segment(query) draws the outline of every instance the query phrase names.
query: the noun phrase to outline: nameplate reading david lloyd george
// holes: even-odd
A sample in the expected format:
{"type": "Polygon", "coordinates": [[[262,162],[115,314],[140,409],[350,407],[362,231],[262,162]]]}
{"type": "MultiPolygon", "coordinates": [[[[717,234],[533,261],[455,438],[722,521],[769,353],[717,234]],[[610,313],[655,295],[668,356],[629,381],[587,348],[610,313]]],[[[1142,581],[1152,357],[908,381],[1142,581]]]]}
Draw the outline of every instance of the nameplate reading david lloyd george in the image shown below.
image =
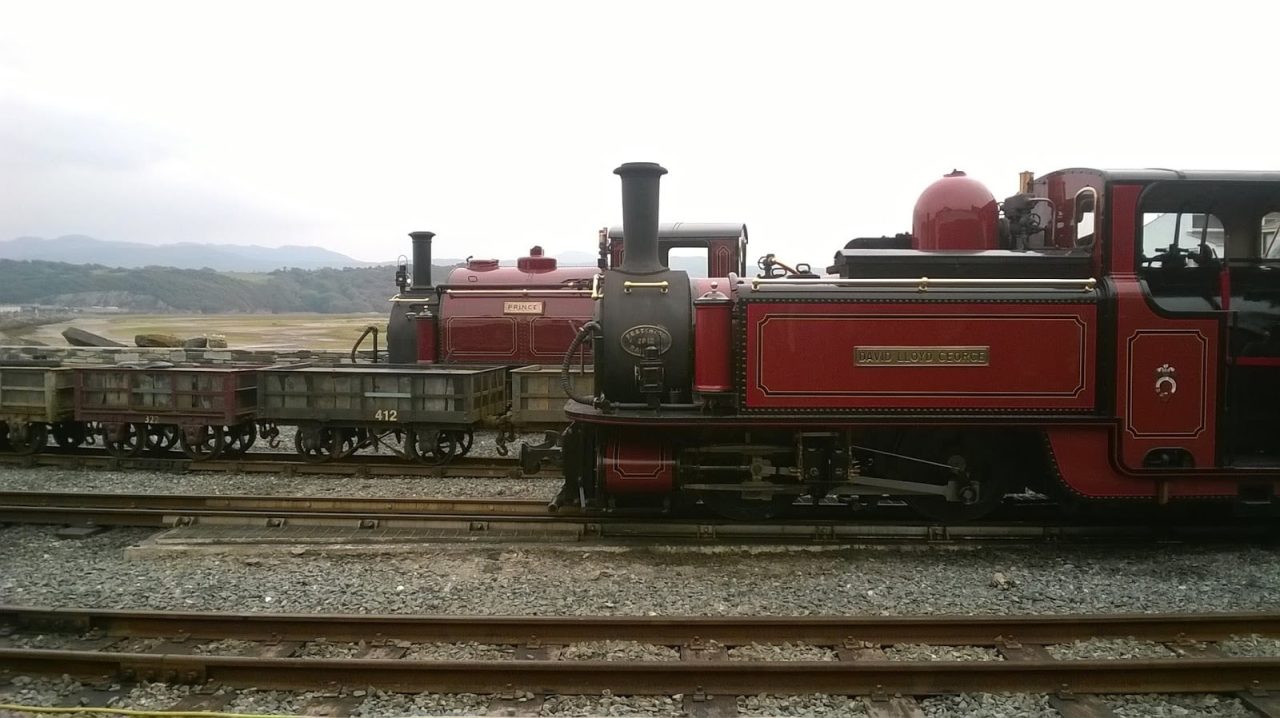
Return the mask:
{"type": "Polygon", "coordinates": [[[854,348],[855,366],[989,366],[989,347],[985,346],[871,346],[854,348]]]}
{"type": "Polygon", "coordinates": [[[503,313],[508,314],[541,315],[543,312],[543,302],[539,301],[508,301],[504,303],[503,313]]]}

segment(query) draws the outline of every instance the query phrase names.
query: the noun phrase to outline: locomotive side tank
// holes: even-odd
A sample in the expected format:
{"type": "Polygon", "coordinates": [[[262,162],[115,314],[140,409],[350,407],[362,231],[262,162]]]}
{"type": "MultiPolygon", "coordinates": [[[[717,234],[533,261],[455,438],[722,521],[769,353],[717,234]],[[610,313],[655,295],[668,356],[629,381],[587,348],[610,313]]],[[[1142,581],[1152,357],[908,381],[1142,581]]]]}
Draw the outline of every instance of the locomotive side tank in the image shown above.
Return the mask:
{"type": "MultiPolygon", "coordinates": [[[[599,508],[698,501],[727,516],[759,519],[789,508],[797,498],[836,499],[858,505],[898,498],[930,518],[949,521],[976,519],[999,507],[1006,494],[1027,488],[1089,500],[1142,499],[1160,504],[1210,499],[1233,500],[1242,511],[1275,510],[1280,474],[1280,264],[1268,259],[1265,229],[1280,211],[1280,173],[1072,170],[1028,180],[993,219],[987,192],[967,178],[950,176],[921,196],[928,215],[912,234],[847,245],[824,277],[728,277],[725,286],[651,293],[650,265],[609,273],[597,310],[597,376],[607,376],[594,397],[572,396],[562,455],[567,485],[558,500],[599,508]],[[692,334],[693,376],[662,345],[692,334]]],[[[624,210],[631,225],[656,225],[656,166],[650,164],[633,190],[624,171],[624,210]]],[[[626,251],[651,254],[644,244],[626,251]]]]}

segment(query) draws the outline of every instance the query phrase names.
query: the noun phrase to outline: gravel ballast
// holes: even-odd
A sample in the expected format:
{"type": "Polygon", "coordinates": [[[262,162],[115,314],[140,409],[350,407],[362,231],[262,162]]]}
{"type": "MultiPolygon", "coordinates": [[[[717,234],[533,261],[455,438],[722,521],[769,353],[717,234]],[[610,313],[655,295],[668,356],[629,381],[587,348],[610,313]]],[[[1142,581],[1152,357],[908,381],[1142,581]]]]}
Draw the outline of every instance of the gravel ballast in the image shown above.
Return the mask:
{"type": "Polygon", "coordinates": [[[726,653],[729,660],[746,661],[833,661],[837,660],[836,652],[830,648],[805,644],[795,643],[769,644],[753,643],[728,649],[726,653]]]}
{"type": "Polygon", "coordinates": [[[1228,655],[1240,657],[1280,657],[1280,639],[1266,637],[1252,634],[1245,636],[1235,636],[1218,644],[1219,649],[1228,655]]]}
{"type": "Polygon", "coordinates": [[[911,644],[898,644],[884,649],[885,659],[895,661],[999,661],[1004,660],[995,649],[977,646],[954,646],[911,644]]]}
{"type": "Polygon", "coordinates": [[[779,716],[803,716],[826,715],[845,717],[867,716],[867,711],[861,699],[844,696],[835,696],[820,694],[789,696],[779,696],[763,694],[752,696],[738,696],[737,705],[740,716],[762,717],[779,716]]]}
{"type": "Polygon", "coordinates": [[[550,696],[544,701],[540,714],[546,716],[667,716],[678,718],[686,715],[680,698],[664,696],[614,696],[606,692],[601,696],[550,696]]]}
{"type": "Polygon", "coordinates": [[[1041,545],[963,549],[907,547],[814,549],[743,547],[587,547],[565,544],[520,547],[426,546],[412,553],[380,556],[271,553],[252,556],[188,554],[128,560],[123,549],[152,535],[148,530],[116,529],[79,540],[59,540],[51,527],[14,525],[0,530],[0,604],[228,611],[576,615],[1037,614],[1275,610],[1274,596],[1280,595],[1280,557],[1271,550],[1248,548],[1041,545]],[[1017,577],[1015,588],[993,588],[990,578],[996,572],[1017,577]]]}
{"type": "Polygon", "coordinates": [[[1048,646],[1045,648],[1053,658],[1061,660],[1104,660],[1127,659],[1165,659],[1178,657],[1175,653],[1159,643],[1135,640],[1130,638],[1116,638],[1112,639],[1094,638],[1082,641],[1048,646]]]}
{"type": "Polygon", "coordinates": [[[631,641],[597,641],[571,644],[554,650],[551,656],[552,660],[577,661],[680,661],[679,651],[675,648],[666,646],[647,644],[631,641]]]}
{"type": "Polygon", "coordinates": [[[969,693],[955,695],[926,698],[920,702],[921,710],[927,718],[1007,718],[1015,716],[1019,718],[1059,718],[1061,714],[1050,706],[1047,696],[1030,694],[1002,694],[969,693]]]}
{"type": "Polygon", "coordinates": [[[1225,696],[1192,694],[1188,695],[1172,695],[1153,694],[1147,695],[1104,696],[1106,703],[1119,718],[1256,718],[1257,714],[1247,708],[1237,699],[1225,696]]]}
{"type": "MultiPolygon", "coordinates": [[[[300,715],[310,704],[339,698],[356,699],[351,715],[357,718],[392,718],[406,716],[486,715],[496,696],[471,694],[394,693],[377,690],[348,689],[341,692],[283,691],[220,686],[215,693],[231,695],[221,712],[300,715]]],[[[32,677],[19,675],[11,677],[8,686],[0,676],[0,703],[40,706],[74,703],[76,695],[93,688],[108,688],[121,694],[97,704],[94,698],[82,698],[80,705],[166,711],[192,692],[189,686],[145,682],[133,687],[82,683],[69,677],[32,677]]],[[[1233,697],[1213,695],[1159,695],[1101,696],[1107,705],[1121,718],[1243,718],[1255,715],[1233,697]]],[[[929,718],[1057,718],[1058,714],[1050,705],[1048,696],[1033,694],[974,694],[928,697],[919,702],[920,711],[929,718]]],[[[536,714],[546,716],[685,716],[683,696],[616,696],[606,690],[598,695],[547,695],[536,714]]],[[[758,695],[735,697],[740,716],[864,716],[868,714],[864,698],[835,695],[758,695]]],[[[532,693],[519,693],[508,701],[517,704],[535,700],[532,693]]]]}

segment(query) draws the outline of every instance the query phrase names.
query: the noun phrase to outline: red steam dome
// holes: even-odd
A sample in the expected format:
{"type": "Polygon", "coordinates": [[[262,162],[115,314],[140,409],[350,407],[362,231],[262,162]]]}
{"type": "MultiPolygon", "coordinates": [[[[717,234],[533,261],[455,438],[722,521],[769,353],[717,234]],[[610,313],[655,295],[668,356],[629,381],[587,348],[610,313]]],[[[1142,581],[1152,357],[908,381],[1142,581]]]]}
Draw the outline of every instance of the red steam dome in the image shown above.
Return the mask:
{"type": "Polygon", "coordinates": [[[923,250],[985,250],[998,248],[998,205],[993,195],[982,183],[970,178],[963,171],[955,170],[927,187],[917,201],[913,214],[913,248],[923,250]]]}

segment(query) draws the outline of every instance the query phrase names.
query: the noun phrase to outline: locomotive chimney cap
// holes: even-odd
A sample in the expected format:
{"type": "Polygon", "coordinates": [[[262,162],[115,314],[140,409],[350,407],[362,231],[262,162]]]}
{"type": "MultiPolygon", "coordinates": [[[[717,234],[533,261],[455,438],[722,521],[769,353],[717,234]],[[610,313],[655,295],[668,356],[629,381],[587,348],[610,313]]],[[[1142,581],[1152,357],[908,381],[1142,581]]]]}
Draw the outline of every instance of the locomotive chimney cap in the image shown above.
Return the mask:
{"type": "Polygon", "coordinates": [[[657,163],[653,162],[628,162],[621,165],[614,170],[614,173],[619,175],[632,174],[654,174],[659,176],[667,174],[667,170],[657,163]]]}
{"type": "Polygon", "coordinates": [[[431,239],[437,234],[430,231],[415,231],[409,233],[409,236],[414,239],[431,239]]]}

